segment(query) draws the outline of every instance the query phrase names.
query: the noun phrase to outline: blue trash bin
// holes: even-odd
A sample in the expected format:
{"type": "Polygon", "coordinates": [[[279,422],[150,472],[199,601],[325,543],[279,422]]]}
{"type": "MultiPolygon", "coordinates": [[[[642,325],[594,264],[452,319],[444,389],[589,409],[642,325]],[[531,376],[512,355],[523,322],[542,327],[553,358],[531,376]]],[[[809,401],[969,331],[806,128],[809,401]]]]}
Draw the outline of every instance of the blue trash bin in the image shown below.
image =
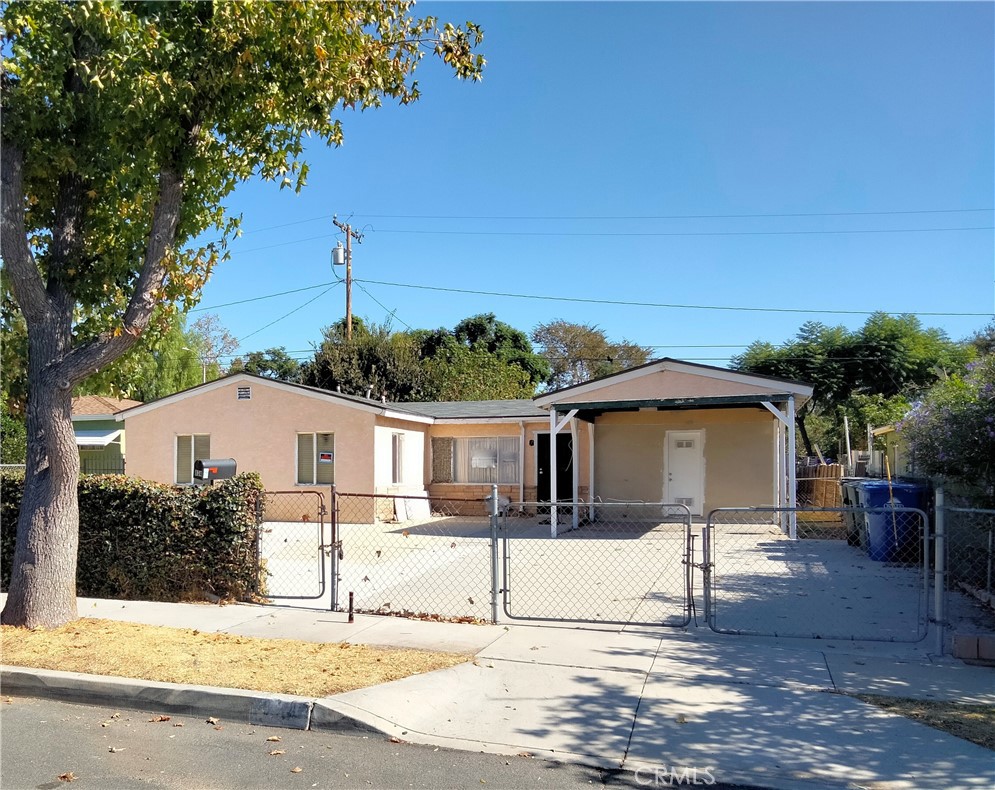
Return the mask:
{"type": "Polygon", "coordinates": [[[865,524],[866,546],[870,559],[881,562],[916,561],[920,559],[920,543],[919,519],[910,513],[889,513],[889,508],[912,508],[925,509],[926,487],[922,484],[873,480],[856,484],[860,506],[869,509],[879,508],[877,512],[865,513],[865,524]]]}

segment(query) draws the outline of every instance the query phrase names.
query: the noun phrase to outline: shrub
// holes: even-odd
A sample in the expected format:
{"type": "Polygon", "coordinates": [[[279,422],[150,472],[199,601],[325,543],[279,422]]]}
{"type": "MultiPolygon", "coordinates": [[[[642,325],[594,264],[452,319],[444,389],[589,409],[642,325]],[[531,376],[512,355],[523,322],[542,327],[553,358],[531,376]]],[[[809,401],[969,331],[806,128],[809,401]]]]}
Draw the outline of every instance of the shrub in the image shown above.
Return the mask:
{"type": "Polygon", "coordinates": [[[906,438],[918,470],[930,476],[948,479],[981,490],[990,495],[995,484],[995,355],[987,355],[969,366],[965,376],[954,376],[933,386],[896,427],[906,438]]]}
{"type": "MultiPolygon", "coordinates": [[[[80,539],[77,574],[77,594],[83,596],[170,601],[199,596],[206,592],[225,598],[242,599],[256,592],[258,573],[256,546],[262,488],[259,476],[251,472],[211,486],[179,488],[125,476],[90,476],[79,479],[80,539]]],[[[23,475],[6,473],[0,477],[0,520],[0,584],[8,588],[17,521],[23,489],[23,475]]]]}

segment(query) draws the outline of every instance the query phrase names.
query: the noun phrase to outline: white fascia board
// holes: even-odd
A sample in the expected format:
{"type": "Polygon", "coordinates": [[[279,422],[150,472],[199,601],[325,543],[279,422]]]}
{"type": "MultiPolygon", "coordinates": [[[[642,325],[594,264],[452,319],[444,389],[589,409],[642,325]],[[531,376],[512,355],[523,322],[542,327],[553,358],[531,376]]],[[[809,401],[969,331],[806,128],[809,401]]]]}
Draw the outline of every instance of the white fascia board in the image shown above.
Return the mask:
{"type": "Polygon", "coordinates": [[[425,424],[435,424],[436,419],[428,416],[386,409],[379,415],[386,418],[425,424]]]}
{"type": "Polygon", "coordinates": [[[533,423],[540,423],[545,425],[547,422],[547,418],[540,416],[533,416],[531,417],[503,417],[481,418],[436,418],[434,424],[440,425],[447,424],[458,424],[462,425],[483,424],[517,424],[523,422],[526,424],[533,423]]]}
{"type": "Polygon", "coordinates": [[[73,415],[71,419],[74,423],[76,422],[110,420],[116,419],[116,414],[112,413],[100,415],[73,415]]]}
{"type": "Polygon", "coordinates": [[[147,404],[122,411],[115,415],[115,419],[122,420],[149,412],[163,406],[172,404],[234,384],[269,387],[285,392],[315,399],[327,403],[354,408],[360,411],[380,415],[385,414],[386,408],[358,402],[330,393],[318,392],[301,386],[242,373],[222,378],[163,398],[147,404]]]}

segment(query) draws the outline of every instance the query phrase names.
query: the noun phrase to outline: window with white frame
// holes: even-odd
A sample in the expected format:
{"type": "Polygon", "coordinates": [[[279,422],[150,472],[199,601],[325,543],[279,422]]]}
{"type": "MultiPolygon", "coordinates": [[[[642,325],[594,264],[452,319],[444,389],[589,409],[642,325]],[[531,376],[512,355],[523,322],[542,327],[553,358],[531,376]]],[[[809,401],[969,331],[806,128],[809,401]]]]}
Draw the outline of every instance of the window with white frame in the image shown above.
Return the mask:
{"type": "Polygon", "coordinates": [[[175,440],[175,483],[179,485],[188,485],[193,483],[193,475],[194,461],[198,459],[210,459],[210,435],[201,435],[176,435],[175,440]]]}
{"type": "Polygon", "coordinates": [[[398,485],[403,483],[403,465],[404,443],[404,433],[392,433],[392,484],[398,485]]]}
{"type": "Polygon", "coordinates": [[[453,438],[453,483],[516,484],[520,482],[521,472],[519,437],[461,438],[453,438]]]}
{"type": "Polygon", "coordinates": [[[330,485],[334,480],[334,433],[309,432],[297,434],[297,460],[296,481],[297,485],[330,485]]]}

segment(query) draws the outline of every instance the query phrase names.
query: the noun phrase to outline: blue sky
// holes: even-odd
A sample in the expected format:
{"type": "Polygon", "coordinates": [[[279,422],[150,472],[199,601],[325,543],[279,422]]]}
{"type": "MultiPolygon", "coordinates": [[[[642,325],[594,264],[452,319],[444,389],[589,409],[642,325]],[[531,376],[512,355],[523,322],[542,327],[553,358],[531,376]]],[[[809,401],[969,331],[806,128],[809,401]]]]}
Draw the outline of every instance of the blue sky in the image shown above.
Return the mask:
{"type": "Polygon", "coordinates": [[[244,184],[229,200],[230,210],[243,213],[243,236],[206,286],[197,316],[213,311],[249,352],[279,345],[303,360],[323,328],[344,314],[344,286],[328,286],[226,307],[227,303],[334,282],[329,250],[343,236],[330,222],[333,213],[365,232],[363,244],[354,247],[354,314],[414,328],[451,327],[464,317],[487,311],[523,331],[553,319],[598,324],[611,337],[653,347],[654,354],[721,365],[753,340],[784,342],[808,319],[858,328],[867,316],[818,311],[875,311],[976,315],[922,315],[922,321],[960,339],[983,327],[995,312],[994,7],[992,3],[474,3],[421,3],[415,11],[458,22],[470,19],[484,27],[485,77],[480,84],[457,82],[439,62],[427,57],[417,74],[424,96],[416,105],[342,114],[346,141],[341,148],[311,147],[309,184],[299,196],[265,183],[244,184]],[[583,303],[435,291],[429,287],[593,300],[583,303]],[[693,309],[598,303],[612,301],[747,309],[693,309]]]}

